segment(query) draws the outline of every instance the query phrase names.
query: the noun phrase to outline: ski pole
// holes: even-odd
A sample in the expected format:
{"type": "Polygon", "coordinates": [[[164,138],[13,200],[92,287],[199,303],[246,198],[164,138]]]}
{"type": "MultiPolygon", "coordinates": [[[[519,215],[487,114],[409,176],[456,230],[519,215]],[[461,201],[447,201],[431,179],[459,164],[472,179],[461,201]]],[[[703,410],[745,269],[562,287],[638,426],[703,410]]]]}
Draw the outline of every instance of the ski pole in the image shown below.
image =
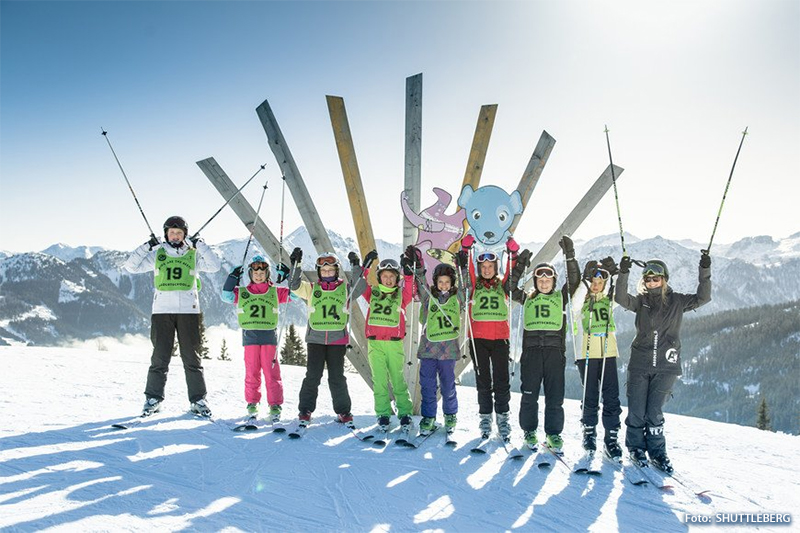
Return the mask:
{"type": "MultiPolygon", "coordinates": [[[[468,285],[465,279],[464,283],[467,300],[466,310],[468,330],[472,348],[471,357],[476,374],[476,378],[480,376],[479,366],[477,360],[477,354],[472,323],[472,319],[470,310],[473,303],[471,299],[468,285]]],[[[468,254],[468,265],[472,266],[472,250],[470,247],[468,254]]]]}
{"type": "Polygon", "coordinates": [[[620,233],[621,243],[623,255],[627,255],[624,239],[624,235],[621,217],[615,174],[610,144],[609,135],[608,136],[609,131],[606,124],[604,131],[606,138],[612,178],[612,183],[613,187],[617,213],[620,233]]]}
{"type": "Polygon", "coordinates": [[[586,419],[586,408],[585,403],[587,386],[589,375],[590,352],[591,338],[591,330],[594,307],[594,297],[589,290],[589,305],[588,310],[589,314],[588,321],[588,325],[585,331],[587,338],[585,356],[585,364],[584,368],[582,400],[581,408],[582,416],[581,422],[584,423],[586,419]]]}
{"type": "Polygon", "coordinates": [[[259,217],[260,210],[262,206],[265,193],[268,187],[268,180],[264,183],[261,196],[252,226],[250,229],[250,235],[247,242],[242,261],[241,262],[243,266],[247,256],[248,250],[253,238],[255,227],[259,217]]]}
{"type": "Polygon", "coordinates": [[[258,171],[250,178],[227,200],[225,202],[210,218],[207,222],[200,227],[190,239],[191,240],[196,238],[200,233],[212,220],[216,218],[220,213],[235,197],[239,195],[244,188],[263,170],[265,169],[265,165],[261,165],[258,171]]]}
{"type": "Polygon", "coordinates": [[[703,252],[710,253],[711,248],[721,214],[734,171],[745,137],[748,133],[746,127],[742,134],[742,138],[738,148],[736,154],[724,192],[720,206],[709,243],[708,248],[703,252]]]}
{"type": "Polygon", "coordinates": [[[111,150],[117,164],[126,182],[138,208],[150,232],[150,235],[153,239],[158,240],[145,215],[138,199],[119,160],[107,136],[107,131],[101,127],[101,133],[104,137],[108,145],[111,150]]]}
{"type": "Polygon", "coordinates": [[[601,358],[602,368],[601,366],[600,386],[598,396],[604,406],[605,401],[603,390],[606,355],[608,347],[609,339],[610,324],[613,317],[613,305],[614,285],[613,276],[609,276],[610,282],[608,300],[609,298],[609,316],[606,321],[604,344],[603,352],[601,358]]]}
{"type": "Polygon", "coordinates": [[[282,263],[283,246],[284,224],[285,193],[286,183],[286,179],[284,174],[282,178],[281,210],[280,228],[279,255],[279,263],[282,263]]]}

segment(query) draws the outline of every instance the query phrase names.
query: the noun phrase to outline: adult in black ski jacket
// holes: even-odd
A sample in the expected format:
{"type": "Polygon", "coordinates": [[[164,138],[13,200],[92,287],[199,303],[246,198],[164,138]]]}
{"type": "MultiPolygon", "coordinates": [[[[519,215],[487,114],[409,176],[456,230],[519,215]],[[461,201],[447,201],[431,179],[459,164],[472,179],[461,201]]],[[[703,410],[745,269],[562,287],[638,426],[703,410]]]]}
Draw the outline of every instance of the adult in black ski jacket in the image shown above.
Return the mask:
{"type": "Polygon", "coordinates": [[[626,445],[633,460],[641,462],[646,460],[645,452],[656,466],[668,472],[673,470],[668,458],[663,430],[664,423],[663,406],[671,394],[674,383],[682,372],[680,354],[680,329],[684,313],[698,308],[711,300],[711,258],[707,253],[703,253],[700,260],[698,289],[696,294],[683,294],[674,292],[668,285],[669,273],[665,263],[658,260],[647,261],[638,293],[634,296],[628,293],[628,278],[632,261],[629,256],[622,257],[615,300],[620,306],[636,313],[636,335],[631,345],[631,354],[628,366],[627,390],[628,406],[626,445]]]}

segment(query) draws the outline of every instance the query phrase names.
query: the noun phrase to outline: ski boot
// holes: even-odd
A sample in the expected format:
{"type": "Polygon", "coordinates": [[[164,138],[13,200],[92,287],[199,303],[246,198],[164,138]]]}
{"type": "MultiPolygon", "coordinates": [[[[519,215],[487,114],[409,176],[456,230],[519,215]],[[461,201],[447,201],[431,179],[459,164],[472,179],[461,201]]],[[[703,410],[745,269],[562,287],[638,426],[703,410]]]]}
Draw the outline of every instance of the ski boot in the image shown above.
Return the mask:
{"type": "Polygon", "coordinates": [[[431,417],[423,417],[420,422],[419,427],[419,434],[425,436],[430,435],[433,431],[436,426],[435,422],[435,418],[431,417]]]}
{"type": "Polygon", "coordinates": [[[629,458],[633,464],[642,467],[647,465],[647,458],[644,450],[636,448],[629,450],[629,458]]]}
{"type": "Polygon", "coordinates": [[[538,445],[538,439],[535,431],[526,431],[524,434],[524,443],[529,449],[533,451],[537,451],[538,445]]]}
{"type": "Polygon", "coordinates": [[[259,405],[258,403],[248,403],[246,407],[248,417],[254,418],[257,417],[258,413],[259,405]]]}
{"type": "Polygon", "coordinates": [[[622,457],[622,450],[618,443],[617,434],[618,436],[618,429],[606,431],[605,438],[604,437],[605,454],[611,459],[616,462],[620,462],[622,457]]]}
{"type": "Polygon", "coordinates": [[[279,422],[282,411],[282,407],[279,405],[271,405],[269,412],[270,418],[273,423],[279,422]]]}
{"type": "Polygon", "coordinates": [[[585,451],[592,453],[596,451],[596,436],[597,434],[595,426],[589,426],[583,425],[583,436],[582,445],[585,451]]]}
{"type": "Polygon", "coordinates": [[[161,401],[154,397],[146,398],[141,417],[146,417],[156,413],[160,411],[161,401]]]}
{"type": "Polygon", "coordinates": [[[196,402],[192,402],[190,406],[191,411],[199,416],[206,418],[209,418],[213,415],[205,399],[201,399],[196,402]]]}
{"type": "Polygon", "coordinates": [[[660,470],[669,475],[670,475],[674,472],[674,468],[670,460],[666,454],[664,454],[654,458],[651,458],[651,462],[655,468],[660,470]]]}
{"type": "Polygon", "coordinates": [[[546,444],[555,454],[560,456],[563,455],[563,440],[560,435],[556,434],[546,435],[546,444]]]}
{"type": "Polygon", "coordinates": [[[348,425],[352,425],[353,423],[353,416],[352,414],[348,412],[349,413],[341,413],[337,415],[337,421],[344,424],[348,425]]]}
{"type": "Polygon", "coordinates": [[[304,413],[300,413],[298,417],[298,421],[299,427],[307,427],[311,419],[311,413],[309,412],[302,412],[304,413]]]}
{"type": "Polygon", "coordinates": [[[457,422],[457,418],[456,414],[447,414],[444,416],[445,426],[446,430],[448,434],[452,434],[455,430],[457,422]]]}
{"type": "Polygon", "coordinates": [[[402,431],[410,433],[413,429],[414,424],[411,415],[403,415],[400,419],[400,425],[402,431]]]}
{"type": "Polygon", "coordinates": [[[509,419],[509,413],[507,412],[505,413],[496,413],[496,422],[499,435],[504,442],[510,442],[511,426],[509,419]]]}
{"type": "Polygon", "coordinates": [[[492,429],[492,421],[491,414],[480,414],[479,430],[481,434],[481,439],[489,439],[492,429]]]}

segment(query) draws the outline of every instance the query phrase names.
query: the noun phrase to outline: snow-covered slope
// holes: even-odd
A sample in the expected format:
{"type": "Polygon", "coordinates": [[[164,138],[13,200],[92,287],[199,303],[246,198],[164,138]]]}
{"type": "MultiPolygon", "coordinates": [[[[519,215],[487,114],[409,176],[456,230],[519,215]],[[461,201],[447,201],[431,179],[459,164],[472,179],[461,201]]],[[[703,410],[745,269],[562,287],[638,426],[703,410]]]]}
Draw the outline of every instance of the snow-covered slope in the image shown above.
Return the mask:
{"type": "MultiPolygon", "coordinates": [[[[390,446],[384,450],[358,441],[333,420],[327,388],[323,383],[314,422],[303,439],[294,442],[273,433],[237,434],[225,426],[243,412],[243,368],[236,350],[232,362],[208,361],[206,367],[210,403],[219,421],[212,423],[187,416],[186,387],[176,359],[162,416],[128,431],[111,431],[108,426],[138,412],[150,354],[140,350],[89,351],[60,348],[1,347],[2,393],[0,402],[0,529],[16,531],[201,531],[484,532],[507,531],[687,531],[683,513],[710,516],[720,513],[797,513],[800,438],[668,414],[667,435],[673,461],[686,478],[712,493],[706,502],[679,488],[670,493],[629,484],[608,464],[598,478],[571,474],[559,463],[549,471],[534,468],[530,459],[510,463],[501,449],[484,456],[471,456],[468,450],[476,441],[477,411],[473,389],[459,388],[460,410],[456,449],[446,448],[436,434],[418,450],[390,446]]],[[[348,379],[356,422],[363,427],[373,423],[371,391],[354,374],[348,379]]],[[[579,442],[578,404],[566,402],[566,461],[577,458],[579,442]]],[[[283,368],[287,416],[294,414],[303,368],[283,368]]],[[[728,531],[787,531],[787,527],[760,525],[724,528],[728,531]]],[[[512,414],[518,413],[519,395],[512,395],[512,414]]]]}

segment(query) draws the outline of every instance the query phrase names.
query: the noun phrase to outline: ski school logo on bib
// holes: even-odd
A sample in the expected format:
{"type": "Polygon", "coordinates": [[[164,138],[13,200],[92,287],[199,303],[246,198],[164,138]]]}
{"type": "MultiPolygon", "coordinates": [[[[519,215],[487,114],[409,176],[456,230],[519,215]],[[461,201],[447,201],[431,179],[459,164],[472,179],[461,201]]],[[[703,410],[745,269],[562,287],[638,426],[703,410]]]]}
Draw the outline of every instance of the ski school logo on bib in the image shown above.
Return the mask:
{"type": "Polygon", "coordinates": [[[679,354],[677,349],[673,348],[670,349],[665,353],[666,360],[670,363],[677,363],[678,357],[679,354]]]}
{"type": "Polygon", "coordinates": [[[313,295],[315,298],[319,298],[323,295],[322,294],[321,290],[315,290],[313,294],[313,295]]]}
{"type": "Polygon", "coordinates": [[[163,253],[159,253],[158,257],[157,257],[159,261],[165,261],[167,258],[166,254],[162,252],[163,253]]]}
{"type": "Polygon", "coordinates": [[[243,291],[242,291],[241,295],[240,293],[241,298],[246,300],[247,299],[251,296],[249,292],[243,291]]]}

